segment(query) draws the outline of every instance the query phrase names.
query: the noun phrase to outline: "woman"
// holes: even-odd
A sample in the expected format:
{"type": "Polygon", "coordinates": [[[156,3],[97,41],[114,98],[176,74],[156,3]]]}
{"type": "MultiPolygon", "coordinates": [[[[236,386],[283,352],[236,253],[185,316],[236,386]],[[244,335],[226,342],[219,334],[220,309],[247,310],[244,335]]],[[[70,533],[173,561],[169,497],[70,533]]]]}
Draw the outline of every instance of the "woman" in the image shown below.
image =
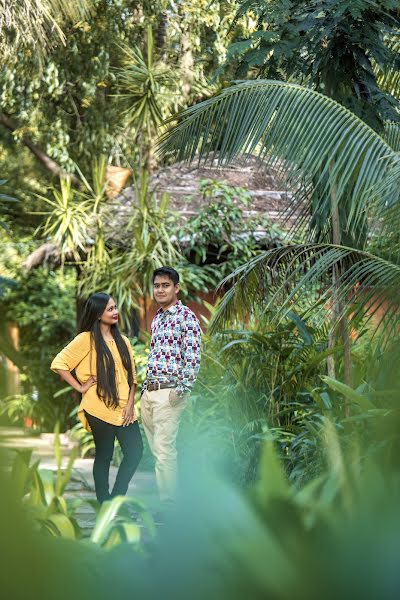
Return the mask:
{"type": "Polygon", "coordinates": [[[80,333],[55,357],[50,368],[56,372],[73,388],[83,395],[78,414],[85,428],[93,433],[96,451],[93,472],[97,499],[101,503],[113,497],[126,494],[129,483],[140,461],[143,450],[143,443],[134,410],[134,397],[137,382],[132,348],[128,339],[120,333],[117,326],[118,318],[117,306],[110,295],[103,293],[95,293],[88,300],[85,306],[79,329],[80,333]],[[113,453],[115,436],[118,440],[123,453],[123,457],[112,492],[109,492],[109,470],[113,453]],[[76,378],[70,373],[75,370],[76,378]]]}

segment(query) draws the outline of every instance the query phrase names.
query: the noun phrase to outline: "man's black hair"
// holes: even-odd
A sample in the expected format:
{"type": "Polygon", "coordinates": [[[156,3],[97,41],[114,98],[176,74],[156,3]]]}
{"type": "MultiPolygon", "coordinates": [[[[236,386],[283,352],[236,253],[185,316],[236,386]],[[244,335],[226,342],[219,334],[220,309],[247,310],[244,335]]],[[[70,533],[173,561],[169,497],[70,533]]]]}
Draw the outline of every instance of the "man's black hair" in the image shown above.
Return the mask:
{"type": "Polygon", "coordinates": [[[175,285],[179,284],[179,275],[177,271],[171,267],[165,266],[162,267],[154,270],[153,275],[152,282],[154,283],[156,277],[159,276],[166,276],[170,279],[171,279],[174,284],[175,285]]]}

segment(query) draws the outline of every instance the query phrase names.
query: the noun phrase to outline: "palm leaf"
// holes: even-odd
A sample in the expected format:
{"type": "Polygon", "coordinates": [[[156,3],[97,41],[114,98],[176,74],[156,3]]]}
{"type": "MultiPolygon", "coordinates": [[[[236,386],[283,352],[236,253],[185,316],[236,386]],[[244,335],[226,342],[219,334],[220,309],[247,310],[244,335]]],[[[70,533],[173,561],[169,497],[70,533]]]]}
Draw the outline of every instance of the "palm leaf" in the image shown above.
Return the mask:
{"type": "Polygon", "coordinates": [[[399,68],[400,64],[400,37],[398,32],[397,34],[387,40],[386,45],[392,50],[393,56],[397,58],[393,62],[387,63],[382,70],[375,64],[375,72],[377,76],[377,81],[380,88],[390,94],[398,100],[400,100],[400,72],[399,68]]]}
{"type": "Polygon", "coordinates": [[[371,192],[377,181],[383,181],[390,170],[394,157],[392,149],[380,136],[351,112],[333,100],[313,90],[291,83],[266,80],[257,80],[238,83],[224,90],[219,95],[193,106],[174,118],[177,123],[160,138],[160,151],[165,155],[177,160],[206,162],[214,151],[218,153],[219,164],[228,163],[244,153],[255,153],[269,164],[275,164],[290,183],[292,190],[302,190],[301,199],[304,200],[304,190],[313,190],[313,195],[317,200],[317,209],[323,211],[329,208],[333,188],[339,205],[350,206],[346,225],[350,232],[365,223],[373,206],[377,217],[385,210],[388,195],[397,202],[400,190],[388,190],[383,197],[371,192]]]}
{"type": "Polygon", "coordinates": [[[393,122],[385,123],[384,137],[388,145],[396,152],[400,152],[400,123],[393,122]]]}
{"type": "Polygon", "coordinates": [[[17,49],[21,46],[34,46],[39,60],[43,59],[47,51],[58,42],[65,44],[66,38],[62,29],[63,21],[75,22],[88,18],[94,6],[94,0],[0,0],[0,54],[6,59],[14,56],[17,49]]]}
{"type": "Polygon", "coordinates": [[[177,92],[177,82],[176,73],[172,72],[165,64],[158,62],[154,64],[154,48],[152,28],[147,26],[147,38],[146,53],[142,52],[141,48],[125,45],[119,46],[122,55],[121,66],[114,69],[117,79],[115,86],[118,92],[117,97],[126,106],[122,113],[127,119],[128,123],[134,124],[137,129],[145,128],[149,133],[161,123],[163,116],[177,92]]]}
{"type": "Polygon", "coordinates": [[[211,330],[215,330],[239,319],[243,320],[255,314],[255,307],[267,310],[275,307],[277,320],[281,321],[298,301],[309,301],[309,311],[319,311],[320,316],[326,316],[334,294],[343,308],[341,312],[336,315],[337,321],[346,316],[351,308],[350,323],[362,318],[369,320],[380,313],[377,326],[392,328],[397,321],[400,304],[400,266],[366,252],[346,247],[323,244],[291,244],[290,245],[262,253],[238,269],[223,281],[221,285],[232,285],[218,306],[211,325],[211,330]],[[333,268],[339,268],[340,275],[333,288],[331,275],[333,268]]]}

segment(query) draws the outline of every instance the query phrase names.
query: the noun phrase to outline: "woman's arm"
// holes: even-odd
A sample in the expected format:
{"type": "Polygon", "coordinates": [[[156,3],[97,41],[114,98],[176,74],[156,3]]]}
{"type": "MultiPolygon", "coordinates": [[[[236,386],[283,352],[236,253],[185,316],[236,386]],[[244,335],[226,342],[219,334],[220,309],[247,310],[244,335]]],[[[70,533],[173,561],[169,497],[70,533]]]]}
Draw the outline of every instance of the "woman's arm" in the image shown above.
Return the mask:
{"type": "Polygon", "coordinates": [[[64,381],[65,381],[74,389],[83,395],[93,384],[94,386],[97,382],[96,377],[92,376],[83,384],[80,384],[77,380],[69,371],[60,369],[56,369],[56,371],[64,381]]]}

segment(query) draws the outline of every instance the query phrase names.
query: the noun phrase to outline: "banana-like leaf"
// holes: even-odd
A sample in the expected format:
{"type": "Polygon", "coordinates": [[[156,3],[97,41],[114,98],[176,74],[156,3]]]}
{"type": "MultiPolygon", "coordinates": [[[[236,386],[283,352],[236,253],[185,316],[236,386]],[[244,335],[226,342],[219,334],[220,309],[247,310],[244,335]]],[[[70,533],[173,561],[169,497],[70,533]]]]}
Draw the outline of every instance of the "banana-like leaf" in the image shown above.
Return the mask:
{"type": "Polygon", "coordinates": [[[213,153],[217,153],[219,164],[228,163],[240,155],[247,153],[256,153],[271,164],[277,165],[290,182],[292,190],[303,189],[313,192],[313,197],[318,199],[318,210],[329,212],[333,193],[339,206],[345,205],[347,209],[347,221],[344,225],[350,233],[358,232],[360,226],[365,225],[372,209],[377,217],[386,210],[389,195],[391,203],[399,201],[399,188],[390,189],[382,197],[372,192],[377,183],[385,179],[390,170],[394,157],[393,151],[380,136],[351,112],[331,99],[311,89],[283,81],[257,80],[236,83],[218,95],[186,110],[175,118],[176,123],[160,139],[160,149],[163,154],[178,160],[205,162],[213,153]]]}
{"type": "Polygon", "coordinates": [[[79,451],[77,446],[70,451],[68,462],[66,467],[63,473],[62,472],[61,483],[60,494],[63,494],[68,483],[71,477],[71,476],[74,463],[79,451]]]}
{"type": "Polygon", "coordinates": [[[273,444],[273,440],[267,440],[264,445],[259,467],[259,481],[256,486],[256,492],[259,500],[265,505],[270,498],[276,497],[287,498],[291,496],[290,490],[287,478],[282,465],[279,460],[273,444]]]}
{"type": "Polygon", "coordinates": [[[327,376],[321,376],[321,378],[330,388],[339,393],[349,400],[354,404],[358,405],[362,410],[367,411],[372,410],[376,408],[374,404],[365,396],[357,392],[350,387],[343,383],[327,376]]]}
{"type": "Polygon", "coordinates": [[[46,519],[43,523],[43,525],[47,530],[50,533],[54,535],[70,539],[76,539],[76,535],[74,526],[70,519],[64,514],[53,514],[46,519]]]}
{"type": "Polygon", "coordinates": [[[329,419],[325,419],[321,434],[322,440],[325,447],[326,457],[331,473],[332,479],[328,477],[325,490],[326,498],[330,504],[332,499],[337,492],[337,484],[339,483],[341,488],[341,492],[347,495],[349,491],[348,472],[340,442],[335,426],[329,419]]]}
{"type": "Polygon", "coordinates": [[[62,476],[61,469],[62,458],[61,454],[60,433],[60,425],[58,421],[54,428],[54,454],[57,468],[56,475],[55,491],[55,495],[59,496],[61,493],[61,480],[62,476]]]}
{"type": "Polygon", "coordinates": [[[17,498],[22,498],[25,492],[26,485],[33,471],[33,468],[30,469],[29,465],[32,453],[32,450],[18,450],[13,461],[11,469],[11,479],[14,492],[17,498]]]}
{"type": "Polygon", "coordinates": [[[56,514],[63,514],[67,516],[68,516],[68,506],[66,500],[61,496],[55,496],[52,500],[52,501],[49,507],[49,514],[55,513],[56,514]]]}
{"type": "Polygon", "coordinates": [[[122,505],[128,501],[124,496],[117,496],[110,501],[104,502],[97,517],[95,526],[93,530],[90,538],[93,542],[101,545],[105,543],[109,535],[113,525],[113,521],[122,505]]]}
{"type": "Polygon", "coordinates": [[[46,469],[39,469],[38,474],[42,484],[42,488],[44,492],[45,500],[47,505],[50,505],[53,500],[55,496],[56,485],[55,481],[55,477],[53,471],[46,469]]]}
{"type": "Polygon", "coordinates": [[[138,544],[140,542],[141,532],[140,527],[135,523],[122,522],[113,528],[106,542],[103,546],[106,549],[110,549],[119,544],[122,543],[138,544]]]}
{"type": "MultiPolygon", "coordinates": [[[[30,488],[30,492],[26,500],[27,505],[31,507],[38,507],[42,510],[46,511],[49,503],[47,502],[45,489],[41,474],[40,474],[38,469],[35,469],[32,474],[32,482],[30,488]]],[[[51,497],[50,500],[51,503],[51,497]]]]}

